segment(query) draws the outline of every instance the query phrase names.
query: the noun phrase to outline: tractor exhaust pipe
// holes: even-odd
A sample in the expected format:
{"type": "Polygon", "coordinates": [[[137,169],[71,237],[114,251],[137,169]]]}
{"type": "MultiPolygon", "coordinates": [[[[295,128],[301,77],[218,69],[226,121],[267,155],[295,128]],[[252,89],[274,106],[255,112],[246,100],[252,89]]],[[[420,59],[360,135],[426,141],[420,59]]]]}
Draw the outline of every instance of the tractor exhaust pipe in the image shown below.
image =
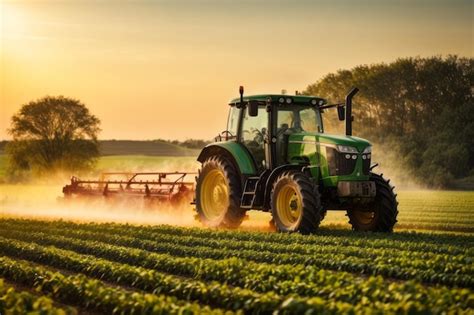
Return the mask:
{"type": "Polygon", "coordinates": [[[345,110],[346,118],[345,116],[346,124],[346,135],[351,137],[352,133],[352,123],[353,119],[352,112],[352,99],[359,91],[358,87],[354,87],[347,95],[345,101],[345,110]]]}

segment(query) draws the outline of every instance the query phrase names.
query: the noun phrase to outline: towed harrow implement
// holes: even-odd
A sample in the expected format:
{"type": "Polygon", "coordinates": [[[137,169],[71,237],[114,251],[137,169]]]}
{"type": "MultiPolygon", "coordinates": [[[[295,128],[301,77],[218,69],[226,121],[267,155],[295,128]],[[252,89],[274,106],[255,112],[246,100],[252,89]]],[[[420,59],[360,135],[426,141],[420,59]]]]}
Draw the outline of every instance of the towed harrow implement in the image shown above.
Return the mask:
{"type": "Polygon", "coordinates": [[[195,189],[195,183],[190,177],[198,173],[178,172],[142,172],[138,173],[126,172],[108,172],[101,174],[98,180],[83,180],[73,176],[70,183],[63,187],[63,193],[66,198],[82,197],[123,198],[127,198],[142,197],[146,199],[163,202],[178,203],[184,201],[192,200],[195,189]]]}

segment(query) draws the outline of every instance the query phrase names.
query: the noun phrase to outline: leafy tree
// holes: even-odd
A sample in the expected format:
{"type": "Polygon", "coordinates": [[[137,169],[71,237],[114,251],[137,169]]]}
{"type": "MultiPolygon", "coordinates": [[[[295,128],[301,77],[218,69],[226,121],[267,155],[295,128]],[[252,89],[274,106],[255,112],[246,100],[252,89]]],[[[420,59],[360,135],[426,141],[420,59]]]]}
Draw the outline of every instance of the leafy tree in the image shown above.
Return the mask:
{"type": "MultiPolygon", "coordinates": [[[[451,180],[465,176],[472,171],[474,163],[474,108],[472,89],[474,78],[474,59],[449,56],[445,58],[440,57],[422,58],[403,58],[389,64],[384,63],[358,66],[350,70],[342,70],[327,75],[315,83],[308,86],[304,93],[326,97],[333,102],[341,101],[351,86],[358,86],[362,92],[354,99],[354,133],[370,139],[390,154],[399,156],[405,170],[416,177],[418,181],[432,187],[441,187],[449,185],[451,180]]],[[[328,132],[332,129],[341,132],[339,122],[332,115],[325,115],[325,125],[328,132]]]]}
{"type": "Polygon", "coordinates": [[[7,144],[6,149],[9,160],[9,171],[11,175],[24,174],[25,171],[32,171],[36,173],[42,173],[53,170],[61,170],[74,171],[91,168],[99,154],[97,136],[100,130],[99,126],[100,122],[98,118],[92,115],[84,104],[77,100],[61,96],[55,97],[47,96],[22,106],[18,113],[13,116],[11,122],[11,127],[8,131],[13,137],[12,141],[7,144]]]}

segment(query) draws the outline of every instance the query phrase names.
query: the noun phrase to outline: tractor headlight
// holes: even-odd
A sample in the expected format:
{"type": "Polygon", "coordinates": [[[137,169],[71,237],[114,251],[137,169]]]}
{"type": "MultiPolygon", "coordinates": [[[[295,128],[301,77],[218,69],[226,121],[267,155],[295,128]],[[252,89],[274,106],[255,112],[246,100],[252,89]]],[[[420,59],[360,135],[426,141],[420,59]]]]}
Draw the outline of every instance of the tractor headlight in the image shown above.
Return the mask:
{"type": "Polygon", "coordinates": [[[339,152],[346,153],[358,153],[357,149],[354,147],[341,145],[337,145],[337,149],[339,152]]]}
{"type": "Polygon", "coordinates": [[[280,102],[278,103],[284,103],[285,101],[286,100],[282,97],[280,97],[278,101],[280,102]]]}
{"type": "Polygon", "coordinates": [[[369,147],[366,147],[362,153],[371,153],[372,146],[367,146],[369,147]]]}

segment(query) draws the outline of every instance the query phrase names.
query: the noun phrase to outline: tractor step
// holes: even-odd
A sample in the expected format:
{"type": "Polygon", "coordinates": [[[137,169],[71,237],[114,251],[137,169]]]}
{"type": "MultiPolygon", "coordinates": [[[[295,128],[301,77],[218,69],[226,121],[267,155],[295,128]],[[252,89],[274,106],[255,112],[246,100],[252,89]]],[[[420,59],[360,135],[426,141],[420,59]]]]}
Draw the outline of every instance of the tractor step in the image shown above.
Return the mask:
{"type": "Polygon", "coordinates": [[[247,178],[241,200],[241,204],[240,207],[244,209],[251,209],[253,205],[255,199],[255,195],[257,187],[258,182],[260,178],[261,177],[251,177],[247,178]]]}

